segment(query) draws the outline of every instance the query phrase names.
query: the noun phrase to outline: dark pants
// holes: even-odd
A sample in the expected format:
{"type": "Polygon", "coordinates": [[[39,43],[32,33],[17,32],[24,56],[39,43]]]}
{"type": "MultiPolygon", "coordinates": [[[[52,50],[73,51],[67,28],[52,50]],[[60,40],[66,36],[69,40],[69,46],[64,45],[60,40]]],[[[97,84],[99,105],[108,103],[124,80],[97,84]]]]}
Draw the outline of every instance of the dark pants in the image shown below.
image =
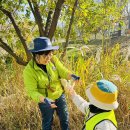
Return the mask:
{"type": "Polygon", "coordinates": [[[54,110],[56,110],[58,116],[60,121],[61,129],[64,130],[69,130],[69,122],[68,118],[69,118],[68,110],[66,102],[66,99],[64,94],[62,94],[55,102],[55,103],[57,106],[57,108],[55,109],[50,108],[46,107],[47,106],[43,103],[39,103],[39,107],[42,115],[42,129],[45,130],[52,130],[51,125],[52,125],[54,110]]]}

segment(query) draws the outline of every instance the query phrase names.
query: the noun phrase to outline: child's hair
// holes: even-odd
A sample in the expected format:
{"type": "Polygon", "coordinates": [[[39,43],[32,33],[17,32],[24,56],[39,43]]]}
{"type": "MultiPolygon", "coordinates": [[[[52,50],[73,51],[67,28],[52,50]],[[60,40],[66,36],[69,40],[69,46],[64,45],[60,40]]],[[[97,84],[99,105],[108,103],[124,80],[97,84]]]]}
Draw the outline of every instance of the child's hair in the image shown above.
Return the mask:
{"type": "Polygon", "coordinates": [[[89,108],[91,113],[96,113],[109,112],[111,110],[104,110],[97,107],[91,104],[90,103],[89,108]]]}

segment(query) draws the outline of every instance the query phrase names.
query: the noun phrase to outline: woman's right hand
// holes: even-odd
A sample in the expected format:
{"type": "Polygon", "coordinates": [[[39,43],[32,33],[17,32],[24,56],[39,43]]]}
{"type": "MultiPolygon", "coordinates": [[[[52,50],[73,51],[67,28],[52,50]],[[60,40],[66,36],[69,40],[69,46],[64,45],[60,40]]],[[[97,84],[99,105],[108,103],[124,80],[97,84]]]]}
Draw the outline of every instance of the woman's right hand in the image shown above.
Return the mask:
{"type": "Polygon", "coordinates": [[[44,98],[44,103],[48,106],[46,107],[57,108],[57,106],[56,106],[54,101],[52,101],[48,98],[44,98]]]}

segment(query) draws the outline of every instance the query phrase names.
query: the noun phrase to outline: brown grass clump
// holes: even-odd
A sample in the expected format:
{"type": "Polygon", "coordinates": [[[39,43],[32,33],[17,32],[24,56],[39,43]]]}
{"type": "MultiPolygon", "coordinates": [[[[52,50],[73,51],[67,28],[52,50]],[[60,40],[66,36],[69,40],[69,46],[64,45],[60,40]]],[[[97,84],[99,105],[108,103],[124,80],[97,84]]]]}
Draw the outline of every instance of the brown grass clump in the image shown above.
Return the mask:
{"type": "Polygon", "coordinates": [[[126,130],[130,130],[130,102],[129,104],[130,98],[130,90],[127,90],[127,88],[121,87],[124,85],[120,83],[119,92],[118,100],[119,102],[119,107],[116,111],[116,115],[118,123],[120,130],[123,130],[121,129],[126,130]]]}

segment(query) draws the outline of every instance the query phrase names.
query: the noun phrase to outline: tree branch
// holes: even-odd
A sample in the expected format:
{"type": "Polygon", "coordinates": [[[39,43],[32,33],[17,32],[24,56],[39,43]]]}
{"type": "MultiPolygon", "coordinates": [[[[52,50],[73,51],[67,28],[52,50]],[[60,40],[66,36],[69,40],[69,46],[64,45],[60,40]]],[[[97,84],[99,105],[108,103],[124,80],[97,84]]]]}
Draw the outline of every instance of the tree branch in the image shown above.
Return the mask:
{"type": "Polygon", "coordinates": [[[40,36],[45,36],[45,32],[44,32],[45,30],[44,29],[43,21],[39,10],[39,7],[37,3],[36,0],[32,0],[32,4],[31,3],[30,0],[28,0],[29,6],[30,6],[31,10],[33,13],[35,20],[37,24],[39,29],[40,36]],[[32,7],[32,4],[33,4],[33,7],[32,7]],[[34,7],[34,8],[33,7],[34,7]]]}
{"type": "Polygon", "coordinates": [[[17,56],[10,47],[10,45],[9,47],[7,43],[5,43],[0,37],[0,44],[1,42],[0,47],[1,47],[13,57],[14,57],[17,63],[21,65],[26,65],[28,63],[24,61],[23,61],[21,57],[17,56]]]}
{"type": "Polygon", "coordinates": [[[48,36],[52,41],[52,37],[54,36],[54,32],[55,32],[58,20],[58,18],[59,18],[62,6],[65,1],[66,0],[58,0],[58,2],[57,2],[54,14],[50,28],[48,36]]]}
{"type": "Polygon", "coordinates": [[[61,57],[65,57],[64,56],[66,53],[66,47],[68,46],[70,33],[73,21],[75,12],[78,2],[78,0],[75,0],[75,2],[72,10],[72,14],[70,20],[69,26],[66,37],[66,42],[64,46],[64,51],[61,57]]]}
{"type": "Polygon", "coordinates": [[[31,3],[30,0],[27,0],[32,12],[34,16],[35,19],[35,13],[31,3]]]}
{"type": "Polygon", "coordinates": [[[51,8],[50,11],[49,11],[46,23],[45,30],[45,36],[48,36],[49,31],[51,24],[52,20],[52,16],[53,12],[51,8]]]}
{"type": "Polygon", "coordinates": [[[70,20],[69,26],[66,37],[66,40],[65,49],[68,45],[68,43],[71,29],[74,17],[75,12],[78,2],[78,0],[75,0],[75,2],[72,10],[72,14],[70,20]]]}
{"type": "Polygon", "coordinates": [[[22,1],[23,0],[17,0],[19,1],[19,5],[17,7],[13,12],[13,14],[18,10],[20,5],[22,1]]]}
{"type": "Polygon", "coordinates": [[[8,10],[1,8],[0,9],[8,18],[9,16],[9,18],[11,21],[18,36],[21,41],[22,44],[25,50],[27,57],[28,62],[31,58],[31,55],[28,51],[27,46],[25,41],[26,41],[22,35],[21,31],[15,21],[11,13],[11,12],[8,11],[8,10]]]}

